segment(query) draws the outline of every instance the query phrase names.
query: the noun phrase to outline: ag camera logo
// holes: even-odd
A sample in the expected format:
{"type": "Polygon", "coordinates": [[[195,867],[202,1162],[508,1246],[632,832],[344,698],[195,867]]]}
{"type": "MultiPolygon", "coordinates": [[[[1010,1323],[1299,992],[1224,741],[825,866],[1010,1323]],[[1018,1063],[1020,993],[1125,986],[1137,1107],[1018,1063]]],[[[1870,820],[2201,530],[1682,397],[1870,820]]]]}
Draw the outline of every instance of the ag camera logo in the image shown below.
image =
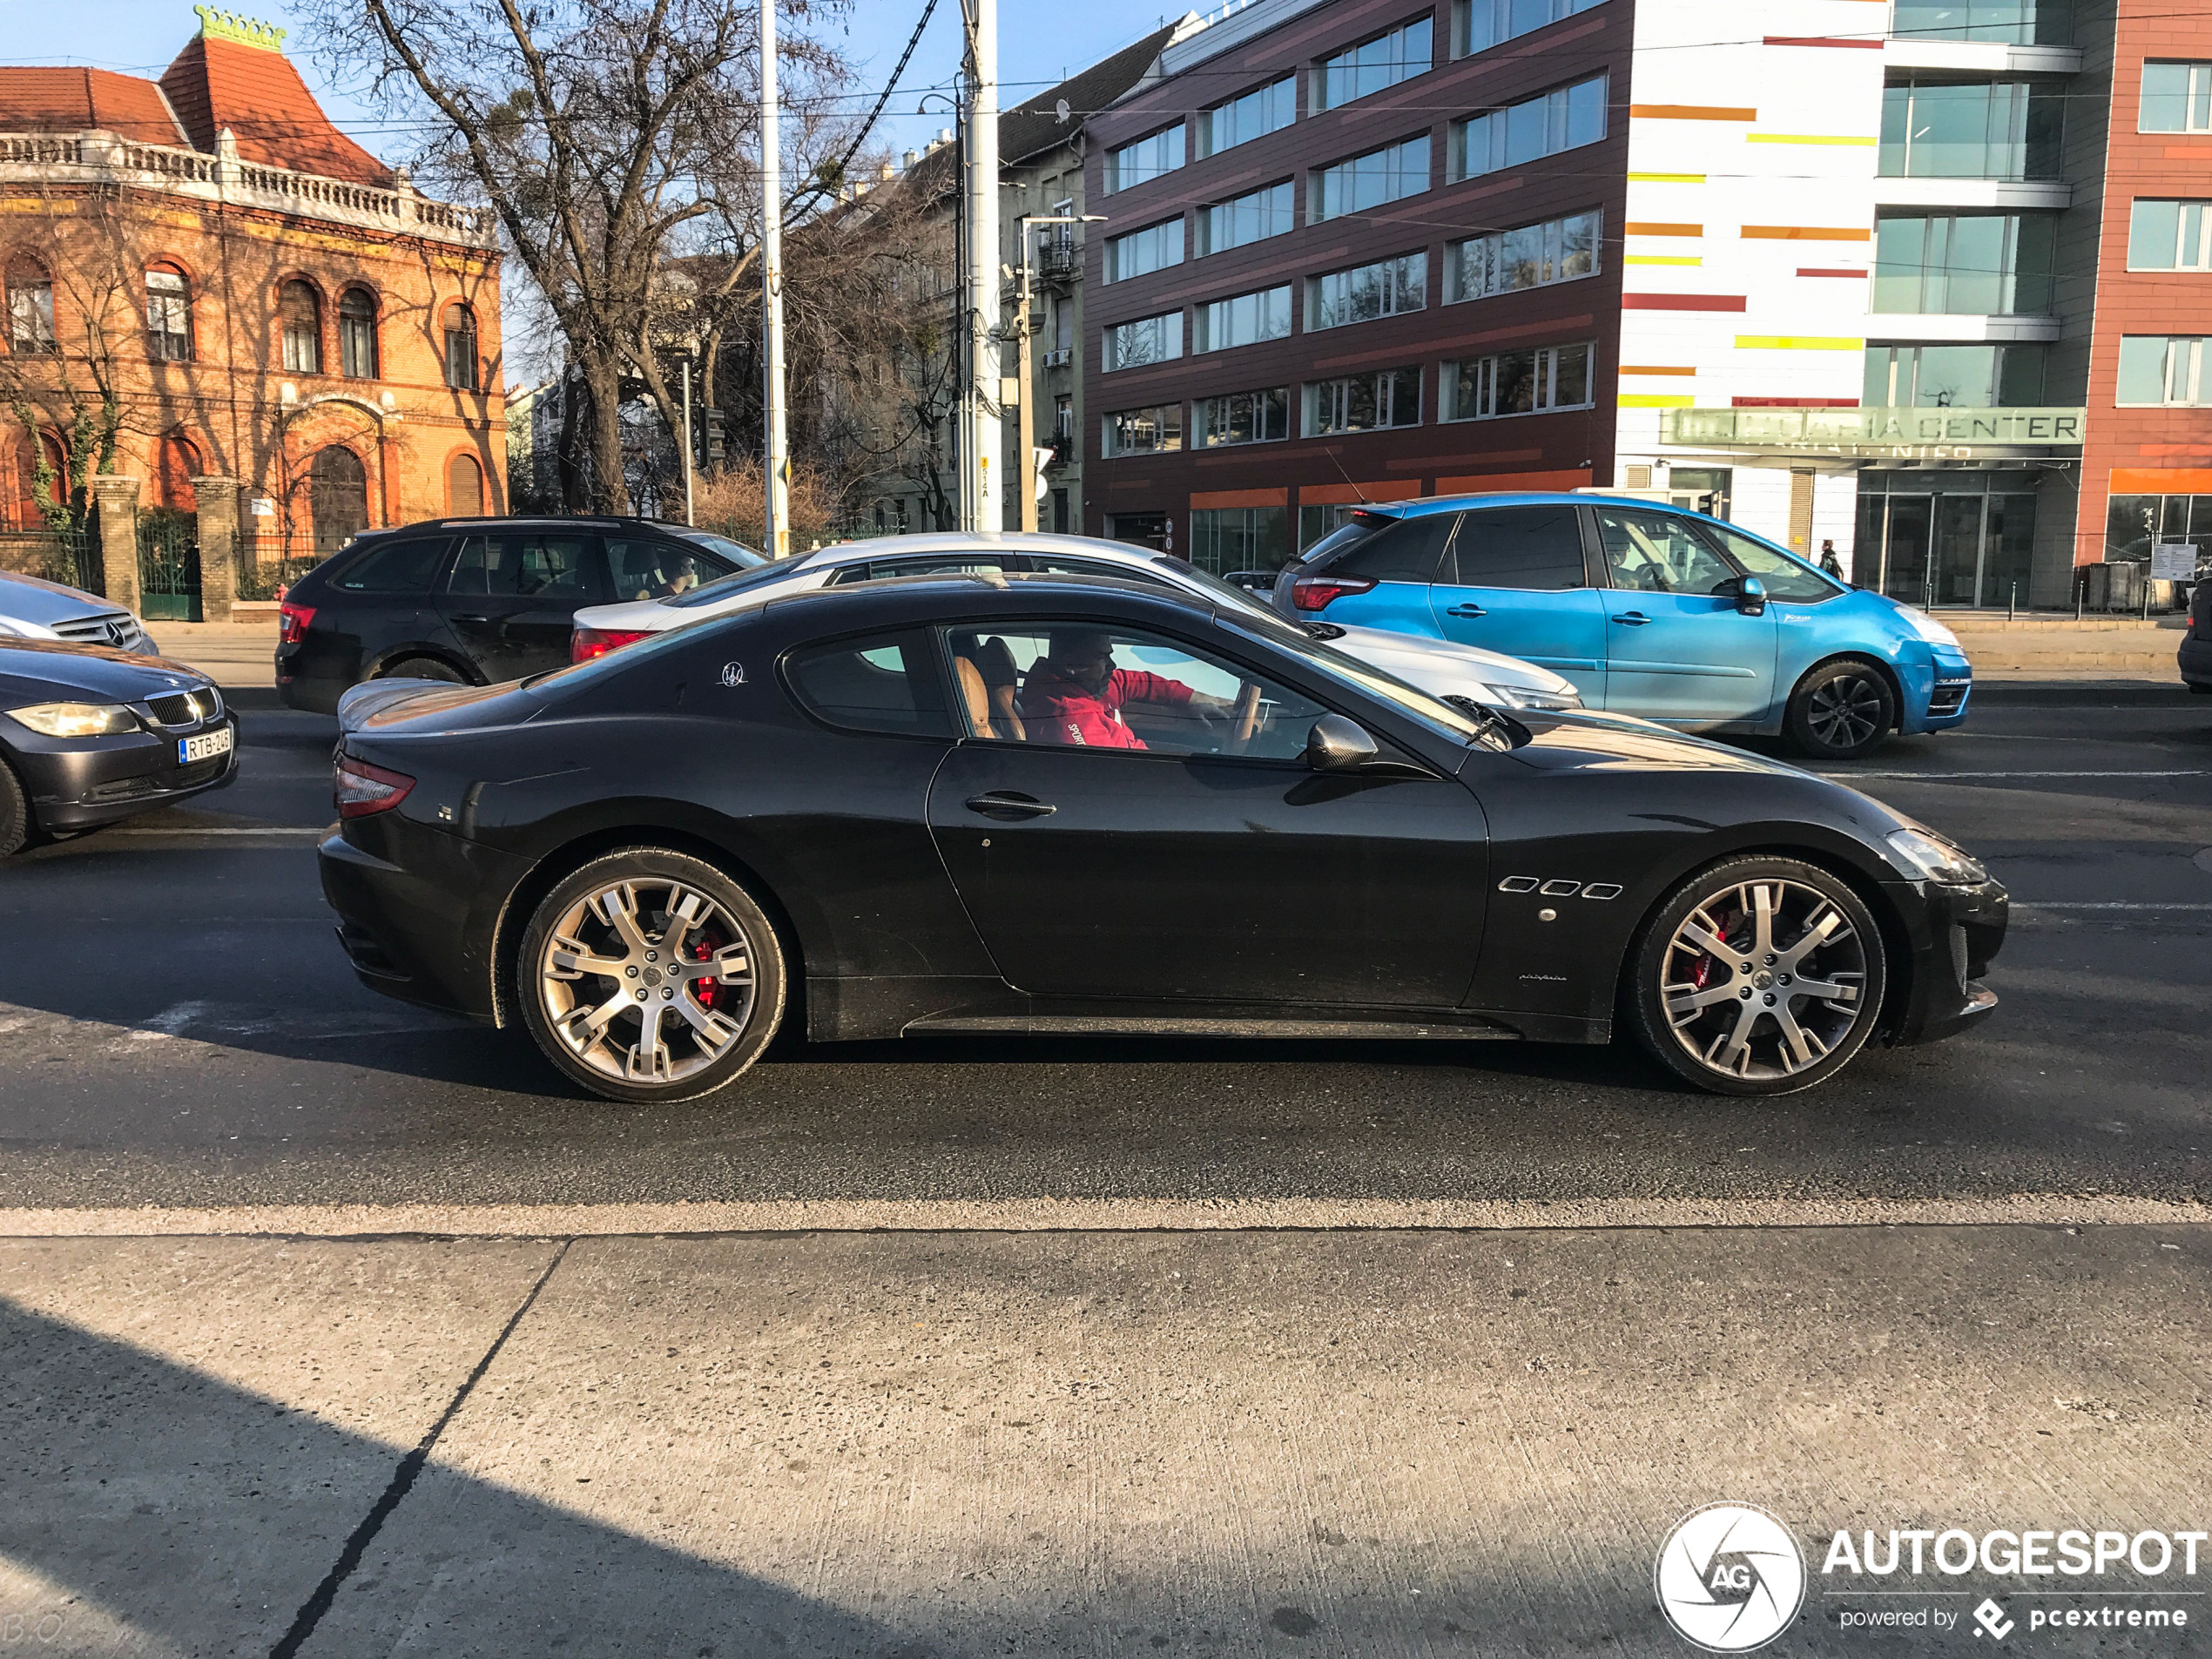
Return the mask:
{"type": "Polygon", "coordinates": [[[1770,1513],[1753,1506],[1715,1502],[1693,1512],[1676,1523],[1661,1547],[1655,1570],[1655,1590],[1660,1608],[1675,1632],[1705,1652],[1733,1654],[1751,1651],[1772,1641],[1794,1621],[1803,1604],[1808,1575],[1803,1552],[1792,1533],[1770,1513]]]}

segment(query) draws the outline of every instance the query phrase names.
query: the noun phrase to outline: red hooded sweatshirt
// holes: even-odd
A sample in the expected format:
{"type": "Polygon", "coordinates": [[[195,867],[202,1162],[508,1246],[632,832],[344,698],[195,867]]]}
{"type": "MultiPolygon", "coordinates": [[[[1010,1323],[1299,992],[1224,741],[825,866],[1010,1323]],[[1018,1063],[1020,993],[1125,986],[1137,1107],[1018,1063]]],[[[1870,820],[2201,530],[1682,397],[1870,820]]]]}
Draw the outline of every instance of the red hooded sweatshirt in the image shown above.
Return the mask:
{"type": "Polygon", "coordinates": [[[1190,703],[1193,692],[1182,682],[1143,671],[1115,670],[1102,693],[1096,693],[1040,664],[1028,678],[1022,691],[1023,718],[1031,742],[1142,750],[1148,746],[1123,721],[1120,711],[1123,704],[1135,702],[1182,708],[1190,703]]]}

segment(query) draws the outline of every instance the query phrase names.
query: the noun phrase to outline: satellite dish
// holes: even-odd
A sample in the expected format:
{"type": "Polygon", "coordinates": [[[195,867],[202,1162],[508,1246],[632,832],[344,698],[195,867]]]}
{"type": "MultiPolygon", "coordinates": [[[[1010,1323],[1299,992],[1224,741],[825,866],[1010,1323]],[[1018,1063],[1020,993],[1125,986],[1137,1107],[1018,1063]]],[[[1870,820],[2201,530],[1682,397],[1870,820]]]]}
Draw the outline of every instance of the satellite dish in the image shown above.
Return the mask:
{"type": "Polygon", "coordinates": [[[1070,107],[1066,98],[1062,98],[1055,100],[1055,111],[1056,123],[1064,125],[1070,118],[1070,107]]]}

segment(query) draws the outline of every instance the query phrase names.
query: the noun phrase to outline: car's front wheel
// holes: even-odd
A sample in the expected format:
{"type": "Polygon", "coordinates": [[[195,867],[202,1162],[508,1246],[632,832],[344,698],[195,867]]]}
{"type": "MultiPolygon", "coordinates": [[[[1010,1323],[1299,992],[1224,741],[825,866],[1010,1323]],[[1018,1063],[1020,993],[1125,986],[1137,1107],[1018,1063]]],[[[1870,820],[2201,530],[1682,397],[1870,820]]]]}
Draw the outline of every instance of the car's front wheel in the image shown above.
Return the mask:
{"type": "Polygon", "coordinates": [[[1865,905],[1846,884],[1824,869],[1796,860],[1755,856],[1728,860],[1684,880],[1648,919],[1632,957],[1627,995],[1629,1024],[1642,1043],[1662,1065],[1703,1089],[1735,1096],[1779,1095],[1816,1085],[1843,1069],[1876,1028],[1886,985],[1886,955],[1879,930],[1865,905]]]}
{"type": "Polygon", "coordinates": [[[442,659],[421,656],[402,658],[379,671],[377,678],[421,679],[455,685],[466,685],[470,682],[462,671],[442,659]]]}
{"type": "Polygon", "coordinates": [[[1846,658],[1818,665],[1801,680],[1790,698],[1785,713],[1785,728],[1793,745],[1803,753],[1815,759],[1842,760],[1858,759],[1879,745],[1898,722],[1897,698],[1887,678],[1872,662],[1846,658]]]}
{"type": "Polygon", "coordinates": [[[516,977],[525,1023],[546,1056],[570,1079],[610,1099],[638,1103],[691,1098],[723,1087],[753,1063],[774,1035],[784,1015],[786,981],[784,959],[773,925],[745,888],[711,864],[671,849],[637,846],[602,855],[561,881],[538,903],[520,944],[516,977]]]}

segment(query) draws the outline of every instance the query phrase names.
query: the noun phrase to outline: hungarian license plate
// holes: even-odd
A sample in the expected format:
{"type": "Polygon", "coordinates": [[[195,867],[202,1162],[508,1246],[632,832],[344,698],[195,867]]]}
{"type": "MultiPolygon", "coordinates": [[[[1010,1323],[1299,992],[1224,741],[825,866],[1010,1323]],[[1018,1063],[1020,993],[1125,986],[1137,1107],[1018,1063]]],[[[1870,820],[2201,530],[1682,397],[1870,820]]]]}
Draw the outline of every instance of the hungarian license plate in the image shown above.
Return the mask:
{"type": "Polygon", "coordinates": [[[179,765],[187,765],[229,753],[233,747],[234,735],[233,728],[226,725],[214,731],[178,739],[178,761],[179,765]]]}

